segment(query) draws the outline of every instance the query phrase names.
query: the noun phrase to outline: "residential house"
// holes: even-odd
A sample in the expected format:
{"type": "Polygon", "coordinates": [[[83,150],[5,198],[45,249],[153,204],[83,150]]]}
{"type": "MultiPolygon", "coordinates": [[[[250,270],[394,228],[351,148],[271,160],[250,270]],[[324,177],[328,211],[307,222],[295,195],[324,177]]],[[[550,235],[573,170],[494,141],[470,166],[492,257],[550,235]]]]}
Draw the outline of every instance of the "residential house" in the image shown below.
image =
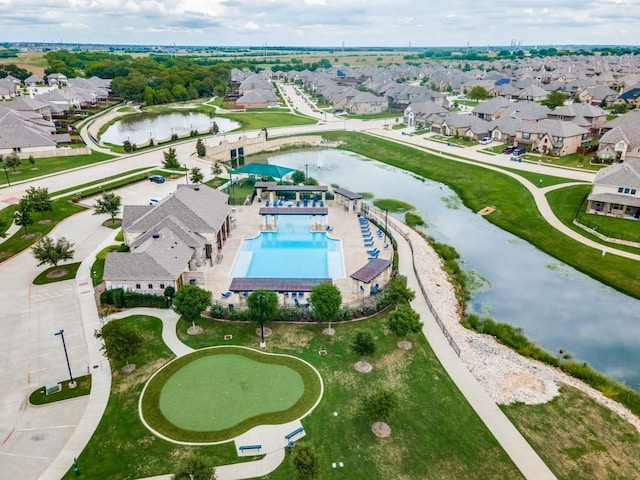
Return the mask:
{"type": "Polygon", "coordinates": [[[68,80],[67,76],[61,73],[52,73],[48,75],[47,76],[47,84],[51,86],[65,86],[68,84],[68,80]]]}
{"type": "Polygon", "coordinates": [[[49,151],[55,151],[57,147],[56,139],[51,135],[55,128],[51,122],[46,122],[42,117],[30,112],[19,112],[6,107],[0,106],[0,156],[14,152],[26,155],[49,151]]]}
{"type": "Polygon", "coordinates": [[[530,101],[540,101],[546,98],[549,93],[541,87],[535,84],[533,84],[522,89],[518,97],[519,100],[530,101]]]}
{"type": "Polygon", "coordinates": [[[486,121],[494,120],[501,116],[502,112],[509,107],[513,106],[513,103],[505,97],[499,96],[486,101],[479,103],[471,112],[473,116],[486,121]]]}
{"type": "Polygon", "coordinates": [[[607,112],[598,106],[587,104],[573,103],[571,104],[558,107],[549,113],[548,118],[571,122],[589,129],[595,132],[600,130],[606,122],[607,118],[607,112]]]}
{"type": "Polygon", "coordinates": [[[543,154],[552,154],[561,156],[576,153],[579,148],[585,148],[590,139],[588,130],[571,122],[550,119],[546,119],[535,123],[529,124],[520,123],[520,126],[516,134],[515,143],[520,147],[526,148],[530,151],[537,151],[543,154]]]}
{"type": "Polygon", "coordinates": [[[29,112],[36,113],[47,121],[51,121],[51,112],[48,104],[40,100],[27,97],[20,97],[4,104],[5,107],[21,112],[29,112]]]}
{"type": "Polygon", "coordinates": [[[640,159],[640,111],[633,111],[618,117],[606,123],[602,129],[603,133],[599,141],[599,145],[597,153],[597,158],[604,161],[625,162],[632,159],[640,159]]]}
{"type": "Polygon", "coordinates": [[[168,285],[178,289],[183,283],[203,277],[203,271],[213,260],[228,238],[231,228],[227,195],[204,185],[180,185],[173,194],[150,206],[134,205],[124,206],[122,226],[126,243],[130,248],[130,252],[113,252],[108,254],[105,261],[104,279],[108,288],[122,288],[126,290],[161,295],[168,285]]]}
{"type": "Polygon", "coordinates": [[[624,104],[628,106],[633,106],[636,108],[640,108],[640,84],[636,84],[624,90],[623,90],[614,102],[614,104],[624,104]]]}
{"type": "Polygon", "coordinates": [[[386,98],[377,96],[369,92],[360,92],[347,103],[346,108],[349,113],[358,115],[365,114],[374,114],[383,112],[387,110],[388,103],[386,98]]]}
{"type": "Polygon", "coordinates": [[[593,87],[588,87],[579,92],[577,96],[583,104],[587,104],[603,106],[607,106],[612,104],[618,96],[619,93],[607,86],[601,85],[593,87]]]}
{"type": "Polygon", "coordinates": [[[35,87],[44,83],[43,79],[40,77],[36,75],[32,74],[24,80],[25,87],[30,88],[35,87]]]}
{"type": "Polygon", "coordinates": [[[403,124],[410,127],[414,127],[418,129],[430,128],[431,124],[430,116],[434,115],[438,116],[446,114],[448,111],[444,108],[431,101],[425,101],[423,102],[413,102],[405,109],[403,117],[403,124]]]}
{"type": "Polygon", "coordinates": [[[636,219],[640,218],[640,159],[633,159],[604,168],[599,171],[594,179],[591,193],[588,197],[587,213],[597,214],[636,219]]]}
{"type": "Polygon", "coordinates": [[[433,127],[440,128],[440,132],[449,136],[463,136],[477,140],[489,135],[489,123],[471,115],[465,115],[454,113],[449,113],[442,121],[436,120],[432,123],[432,131],[436,131],[433,127]]]}

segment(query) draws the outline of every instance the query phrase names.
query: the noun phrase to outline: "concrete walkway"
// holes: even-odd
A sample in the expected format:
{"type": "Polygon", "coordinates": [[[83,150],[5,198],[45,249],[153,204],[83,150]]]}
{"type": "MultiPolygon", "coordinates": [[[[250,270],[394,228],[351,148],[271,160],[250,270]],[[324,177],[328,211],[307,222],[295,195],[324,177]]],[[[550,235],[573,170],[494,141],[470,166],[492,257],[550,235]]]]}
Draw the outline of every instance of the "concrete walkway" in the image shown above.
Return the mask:
{"type": "MultiPolygon", "coordinates": [[[[418,312],[423,322],[423,332],[432,349],[452,380],[516,466],[527,479],[544,480],[557,478],[547,466],[491,398],[453,350],[436,321],[425,299],[422,295],[414,265],[413,253],[410,245],[404,237],[396,234],[400,262],[399,267],[400,274],[407,276],[407,285],[416,292],[416,298],[411,304],[414,310],[418,312]]],[[[393,227],[397,229],[408,228],[394,219],[389,218],[393,227]]]]}

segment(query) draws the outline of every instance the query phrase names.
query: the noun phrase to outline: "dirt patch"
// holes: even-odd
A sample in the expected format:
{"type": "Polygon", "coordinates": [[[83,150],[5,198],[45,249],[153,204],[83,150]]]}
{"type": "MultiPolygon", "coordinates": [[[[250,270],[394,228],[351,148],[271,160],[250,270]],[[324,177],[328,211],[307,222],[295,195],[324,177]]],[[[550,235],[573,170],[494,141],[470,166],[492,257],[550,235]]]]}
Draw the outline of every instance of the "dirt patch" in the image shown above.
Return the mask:
{"type": "Polygon", "coordinates": [[[372,426],[372,430],[375,435],[380,438],[385,438],[390,436],[391,434],[391,430],[389,425],[383,422],[375,422],[372,426]]]}
{"type": "Polygon", "coordinates": [[[27,239],[31,239],[36,237],[38,236],[34,233],[30,233],[32,234],[24,234],[20,236],[20,238],[25,240],[27,239]]]}
{"type": "Polygon", "coordinates": [[[332,336],[336,335],[335,334],[335,329],[331,328],[325,328],[322,333],[325,335],[332,336]]]}
{"type": "Polygon", "coordinates": [[[360,361],[355,364],[354,365],[355,370],[361,373],[368,373],[372,371],[372,365],[367,362],[364,361],[360,361]]]}
{"type": "Polygon", "coordinates": [[[398,347],[403,350],[410,350],[412,347],[412,342],[404,340],[398,342],[398,347]]]}
{"type": "Polygon", "coordinates": [[[125,374],[129,374],[133,372],[136,368],[136,365],[131,363],[130,363],[126,365],[121,369],[121,372],[125,374]]]}
{"type": "MultiPolygon", "coordinates": [[[[116,392],[121,393],[136,388],[147,380],[150,376],[153,373],[163,366],[167,362],[168,358],[162,358],[164,359],[159,359],[154,362],[137,369],[132,373],[124,375],[118,370],[117,377],[117,387],[112,387],[116,392]]],[[[137,403],[137,398],[132,401],[137,403]]]]}
{"type": "Polygon", "coordinates": [[[2,260],[12,255],[8,252],[0,252],[0,260],[2,260]]]}
{"type": "Polygon", "coordinates": [[[313,337],[309,330],[298,326],[288,325],[278,325],[276,333],[271,341],[272,346],[276,346],[279,348],[295,350],[297,351],[308,346],[313,337]]]}
{"type": "MultiPolygon", "coordinates": [[[[268,328],[269,327],[264,327],[264,337],[266,338],[272,335],[273,332],[272,329],[268,328]]],[[[256,330],[256,335],[261,337],[262,333],[262,330],[259,326],[256,330]]]]}
{"type": "Polygon", "coordinates": [[[49,219],[43,219],[38,221],[38,224],[47,224],[51,223],[51,220],[49,219]]]}
{"type": "Polygon", "coordinates": [[[58,278],[62,277],[68,273],[68,270],[63,268],[57,268],[47,273],[46,277],[51,279],[58,278]]]}
{"type": "Polygon", "coordinates": [[[407,366],[412,361],[413,353],[401,350],[393,350],[392,352],[384,356],[376,362],[376,368],[380,369],[384,372],[383,377],[384,388],[397,389],[403,391],[402,386],[404,383],[407,366]]]}
{"type": "Polygon", "coordinates": [[[192,326],[188,327],[187,333],[190,335],[199,335],[203,333],[203,331],[202,327],[195,325],[197,326],[192,326]]]}

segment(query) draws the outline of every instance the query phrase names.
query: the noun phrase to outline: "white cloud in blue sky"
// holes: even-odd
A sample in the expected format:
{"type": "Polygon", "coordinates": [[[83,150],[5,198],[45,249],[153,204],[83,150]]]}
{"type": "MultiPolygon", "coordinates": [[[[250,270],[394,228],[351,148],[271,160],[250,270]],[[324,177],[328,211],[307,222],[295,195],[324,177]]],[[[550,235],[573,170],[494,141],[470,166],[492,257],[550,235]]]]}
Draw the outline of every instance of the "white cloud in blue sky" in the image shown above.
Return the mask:
{"type": "Polygon", "coordinates": [[[433,1],[401,0],[118,0],[0,0],[0,41],[25,41],[83,43],[210,45],[339,46],[389,46],[415,46],[470,45],[483,46],[507,45],[514,39],[526,45],[604,44],[638,45],[640,40],[636,25],[640,25],[640,0],[512,0],[501,3],[464,0],[433,1]]]}

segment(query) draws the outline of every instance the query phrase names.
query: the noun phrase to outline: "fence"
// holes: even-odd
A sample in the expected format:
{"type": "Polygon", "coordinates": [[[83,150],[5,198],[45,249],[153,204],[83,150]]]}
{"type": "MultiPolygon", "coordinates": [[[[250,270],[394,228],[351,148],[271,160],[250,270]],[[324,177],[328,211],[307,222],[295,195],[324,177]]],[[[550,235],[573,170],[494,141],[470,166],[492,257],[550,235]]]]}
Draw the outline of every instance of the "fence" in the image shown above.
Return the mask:
{"type": "MultiPolygon", "coordinates": [[[[397,232],[407,241],[412,253],[412,264],[421,292],[430,311],[443,333],[445,337],[453,349],[456,355],[460,356],[460,350],[455,341],[449,333],[447,328],[442,321],[438,313],[433,306],[428,297],[420,276],[416,268],[415,261],[415,254],[412,242],[407,234],[395,224],[396,220],[392,218],[391,222],[387,221],[387,225],[397,232]]],[[[373,212],[378,217],[378,221],[386,219],[386,213],[375,207],[369,207],[369,213],[373,212]]]]}
{"type": "MultiPolygon", "coordinates": [[[[584,212],[584,205],[588,197],[586,194],[583,198],[574,215],[573,224],[602,240],[606,242],[638,248],[640,248],[640,239],[637,235],[629,234],[619,231],[611,231],[600,225],[587,219],[591,215],[584,212]]],[[[637,220],[627,220],[630,221],[639,221],[637,220]]]]}

